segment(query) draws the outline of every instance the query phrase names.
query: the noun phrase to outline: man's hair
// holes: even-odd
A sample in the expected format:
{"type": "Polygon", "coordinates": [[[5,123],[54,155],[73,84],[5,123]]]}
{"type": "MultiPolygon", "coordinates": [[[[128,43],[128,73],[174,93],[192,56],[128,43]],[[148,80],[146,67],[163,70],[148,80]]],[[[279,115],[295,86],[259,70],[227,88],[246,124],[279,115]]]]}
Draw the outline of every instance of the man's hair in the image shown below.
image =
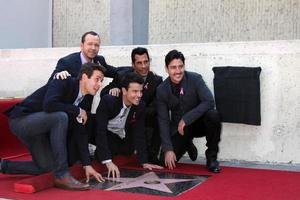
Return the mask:
{"type": "Polygon", "coordinates": [[[86,36],[89,35],[98,36],[99,40],[100,38],[100,36],[98,35],[99,34],[93,31],[89,31],[85,33],[84,33],[81,38],[81,43],[84,43],[85,41],[86,36]]]}
{"type": "Polygon", "coordinates": [[[121,87],[126,89],[127,90],[128,90],[130,82],[131,83],[135,83],[142,84],[144,83],[144,79],[138,74],[134,72],[129,72],[131,73],[126,73],[122,79],[121,82],[121,87]]]}
{"type": "Polygon", "coordinates": [[[185,63],[185,58],[183,54],[181,52],[174,49],[175,50],[172,50],[169,52],[168,53],[165,57],[165,64],[167,68],[169,64],[172,60],[176,59],[180,59],[183,63],[184,65],[185,63]]]}
{"type": "Polygon", "coordinates": [[[101,71],[104,75],[106,71],[106,70],[103,66],[95,63],[88,62],[88,63],[83,64],[81,67],[80,71],[78,75],[78,79],[81,80],[83,74],[86,74],[88,78],[92,78],[90,77],[92,76],[94,71],[101,71]]]}
{"type": "Polygon", "coordinates": [[[146,54],[148,59],[149,60],[150,60],[149,56],[148,51],[146,48],[140,47],[136,47],[138,48],[134,48],[131,53],[131,59],[133,64],[135,61],[135,55],[141,55],[146,54]]]}

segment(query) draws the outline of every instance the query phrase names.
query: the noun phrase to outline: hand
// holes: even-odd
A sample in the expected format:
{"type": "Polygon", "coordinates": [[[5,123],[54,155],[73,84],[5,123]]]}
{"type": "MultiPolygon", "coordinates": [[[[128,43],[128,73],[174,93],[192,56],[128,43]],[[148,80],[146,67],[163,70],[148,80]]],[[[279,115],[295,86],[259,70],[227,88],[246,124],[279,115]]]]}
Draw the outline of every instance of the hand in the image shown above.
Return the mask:
{"type": "Polygon", "coordinates": [[[185,123],[183,120],[184,119],[181,119],[178,125],[178,130],[179,134],[183,136],[184,135],[184,131],[185,123]]]}
{"type": "Polygon", "coordinates": [[[112,162],[108,162],[110,163],[106,163],[106,166],[108,170],[108,174],[107,178],[111,177],[109,176],[112,175],[113,180],[114,178],[118,178],[120,177],[120,173],[118,167],[112,162]]]}
{"type": "Polygon", "coordinates": [[[166,152],[165,153],[165,166],[166,166],[170,169],[172,169],[176,167],[176,166],[175,162],[177,161],[176,156],[174,152],[175,151],[168,151],[166,152]]]}
{"type": "Polygon", "coordinates": [[[103,177],[102,178],[101,174],[96,171],[91,165],[88,165],[83,167],[85,170],[86,178],[86,182],[88,183],[90,179],[90,175],[91,176],[95,177],[98,182],[103,182],[105,181],[103,177]]]}
{"type": "Polygon", "coordinates": [[[87,115],[86,111],[80,108],[80,112],[79,117],[82,119],[82,123],[84,126],[88,118],[87,115]]]}
{"type": "Polygon", "coordinates": [[[120,89],[118,88],[113,88],[109,90],[109,94],[113,96],[117,96],[118,98],[120,91],[120,89]]]}
{"type": "Polygon", "coordinates": [[[163,169],[163,167],[161,166],[148,163],[145,163],[141,165],[144,167],[142,168],[150,170],[155,169],[163,169]]]}
{"type": "Polygon", "coordinates": [[[71,76],[68,71],[62,71],[60,72],[55,74],[54,79],[61,79],[62,80],[67,79],[67,77],[71,76]]]}

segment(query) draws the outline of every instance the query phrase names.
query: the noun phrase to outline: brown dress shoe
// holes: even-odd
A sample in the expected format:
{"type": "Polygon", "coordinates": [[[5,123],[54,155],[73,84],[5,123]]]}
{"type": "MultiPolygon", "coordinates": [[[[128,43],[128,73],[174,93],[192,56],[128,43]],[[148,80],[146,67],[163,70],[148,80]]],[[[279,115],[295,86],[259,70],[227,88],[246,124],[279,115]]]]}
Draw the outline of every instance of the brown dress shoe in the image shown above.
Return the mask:
{"type": "Polygon", "coordinates": [[[86,190],[90,189],[89,186],[89,184],[85,184],[80,182],[73,178],[73,176],[69,175],[67,175],[61,178],[55,178],[54,182],[54,186],[58,188],[69,190],[86,190]]]}

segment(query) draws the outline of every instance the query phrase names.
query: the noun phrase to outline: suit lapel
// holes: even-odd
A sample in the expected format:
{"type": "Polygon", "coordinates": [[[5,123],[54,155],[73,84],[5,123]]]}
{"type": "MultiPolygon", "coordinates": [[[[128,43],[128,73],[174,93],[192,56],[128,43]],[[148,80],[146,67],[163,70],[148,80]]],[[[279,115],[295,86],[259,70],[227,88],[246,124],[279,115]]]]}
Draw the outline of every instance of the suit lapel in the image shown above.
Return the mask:
{"type": "Polygon", "coordinates": [[[188,81],[186,73],[184,71],[184,76],[182,82],[181,81],[180,97],[180,102],[181,108],[183,112],[186,110],[186,101],[188,97],[186,94],[186,93],[188,89],[188,81]]]}
{"type": "Polygon", "coordinates": [[[169,85],[168,83],[167,86],[167,94],[169,94],[168,96],[170,97],[169,102],[170,109],[171,109],[177,106],[179,103],[180,102],[178,98],[174,95],[172,91],[172,88],[171,83],[172,85],[170,78],[168,78],[169,85]]]}
{"type": "Polygon", "coordinates": [[[78,95],[79,91],[79,80],[74,78],[73,77],[71,84],[72,82],[71,86],[72,87],[68,89],[71,91],[70,97],[70,101],[71,100],[73,104],[76,99],[78,95]]]}

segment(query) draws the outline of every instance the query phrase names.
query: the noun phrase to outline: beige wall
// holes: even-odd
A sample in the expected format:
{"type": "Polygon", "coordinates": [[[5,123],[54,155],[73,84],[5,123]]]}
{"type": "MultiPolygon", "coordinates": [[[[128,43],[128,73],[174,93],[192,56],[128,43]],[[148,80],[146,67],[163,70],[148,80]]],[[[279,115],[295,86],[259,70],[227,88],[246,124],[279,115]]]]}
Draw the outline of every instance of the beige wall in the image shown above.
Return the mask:
{"type": "MultiPolygon", "coordinates": [[[[215,0],[211,1],[203,0],[149,0],[149,44],[181,43],[200,42],[241,41],[274,40],[283,40],[300,39],[300,0],[215,0]]],[[[110,0],[55,0],[53,3],[53,47],[70,47],[79,45],[80,36],[85,32],[89,30],[94,30],[100,33],[103,45],[110,45],[110,3],[114,2],[110,0]]]]}
{"type": "Polygon", "coordinates": [[[110,1],[108,0],[53,0],[53,47],[75,47],[79,46],[81,37],[83,33],[92,30],[96,31],[100,35],[103,45],[109,44],[110,38],[109,39],[110,23],[110,1]]]}
{"type": "MultiPolygon", "coordinates": [[[[183,44],[153,45],[146,46],[152,59],[151,67],[153,71],[166,77],[166,73],[164,69],[164,57],[170,50],[175,48],[183,52],[186,58],[186,69],[201,73],[209,88],[213,91],[213,76],[212,67],[229,65],[236,66],[244,66],[253,67],[260,66],[262,70],[260,78],[261,88],[261,126],[257,126],[229,123],[223,123],[222,138],[220,145],[220,160],[257,161],[262,162],[300,164],[300,100],[300,40],[295,40],[291,41],[236,42],[203,43],[183,44]]],[[[55,48],[51,49],[31,49],[9,50],[0,50],[0,74],[2,75],[0,81],[0,97],[21,96],[26,96],[39,87],[45,84],[54,68],[55,64],[59,58],[67,54],[78,50],[78,48],[55,48]]],[[[105,56],[107,63],[115,66],[126,65],[130,65],[130,52],[134,46],[103,46],[101,54],[105,56]]],[[[198,148],[200,157],[204,157],[205,143],[205,139],[199,139],[195,141],[198,148]]]]}
{"type": "Polygon", "coordinates": [[[296,39],[300,39],[300,1],[298,0],[216,0],[212,1],[202,0],[150,0],[149,27],[149,44],[193,42],[208,42],[231,41],[275,40],[296,39]]]}

